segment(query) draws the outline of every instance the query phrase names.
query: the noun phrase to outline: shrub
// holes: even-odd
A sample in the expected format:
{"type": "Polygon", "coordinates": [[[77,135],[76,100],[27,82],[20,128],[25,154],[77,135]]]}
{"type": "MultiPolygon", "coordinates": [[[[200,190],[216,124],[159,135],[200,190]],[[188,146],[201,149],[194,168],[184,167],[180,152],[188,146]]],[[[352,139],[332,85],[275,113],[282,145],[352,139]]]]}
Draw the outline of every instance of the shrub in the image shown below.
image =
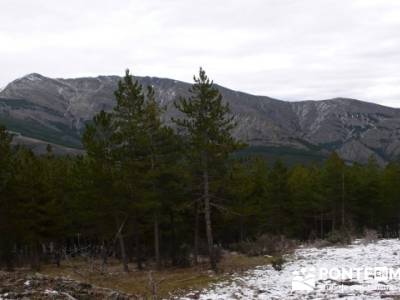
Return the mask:
{"type": "Polygon", "coordinates": [[[375,230],[369,229],[365,229],[364,232],[363,237],[364,243],[373,243],[377,241],[378,239],[378,232],[375,230]]]}
{"type": "Polygon", "coordinates": [[[278,271],[281,271],[283,267],[283,265],[285,262],[284,258],[282,256],[278,256],[273,258],[272,259],[271,263],[273,268],[278,271]]]}
{"type": "Polygon", "coordinates": [[[346,245],[351,243],[352,241],[352,237],[349,231],[347,230],[334,230],[329,233],[326,239],[330,244],[337,244],[346,245]]]}
{"type": "Polygon", "coordinates": [[[292,240],[288,239],[283,236],[279,235],[263,234],[258,238],[254,241],[246,241],[242,242],[232,245],[232,250],[245,254],[249,256],[256,256],[265,255],[278,256],[292,251],[296,247],[296,242],[292,240]]]}
{"type": "Polygon", "coordinates": [[[175,252],[176,258],[176,265],[182,267],[186,267],[190,266],[190,256],[191,250],[189,245],[185,243],[182,243],[176,250],[176,254],[175,252]]]}

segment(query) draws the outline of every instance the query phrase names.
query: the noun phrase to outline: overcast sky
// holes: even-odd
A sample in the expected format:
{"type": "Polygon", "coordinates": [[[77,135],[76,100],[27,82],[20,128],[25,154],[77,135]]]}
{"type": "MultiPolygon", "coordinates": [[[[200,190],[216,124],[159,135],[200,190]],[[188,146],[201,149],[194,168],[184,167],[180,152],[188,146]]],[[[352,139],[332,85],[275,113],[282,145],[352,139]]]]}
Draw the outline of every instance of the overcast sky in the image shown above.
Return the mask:
{"type": "Polygon", "coordinates": [[[287,100],[322,99],[337,97],[350,97],[400,107],[400,0],[213,0],[44,0],[0,0],[0,87],[14,79],[33,72],[53,77],[70,77],[121,74],[128,67],[136,74],[172,78],[189,82],[199,66],[203,66],[211,77],[218,83],[233,89],[287,100]]]}

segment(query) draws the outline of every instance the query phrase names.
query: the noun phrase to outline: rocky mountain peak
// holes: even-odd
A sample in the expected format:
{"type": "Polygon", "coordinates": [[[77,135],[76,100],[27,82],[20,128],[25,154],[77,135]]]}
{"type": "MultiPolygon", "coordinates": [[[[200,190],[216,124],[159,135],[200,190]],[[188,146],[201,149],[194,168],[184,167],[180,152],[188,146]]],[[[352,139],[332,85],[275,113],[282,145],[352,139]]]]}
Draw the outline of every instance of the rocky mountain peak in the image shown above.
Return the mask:
{"type": "Polygon", "coordinates": [[[48,79],[42,75],[38,73],[31,73],[29,74],[28,74],[22,77],[21,80],[38,81],[46,79],[48,79]]]}

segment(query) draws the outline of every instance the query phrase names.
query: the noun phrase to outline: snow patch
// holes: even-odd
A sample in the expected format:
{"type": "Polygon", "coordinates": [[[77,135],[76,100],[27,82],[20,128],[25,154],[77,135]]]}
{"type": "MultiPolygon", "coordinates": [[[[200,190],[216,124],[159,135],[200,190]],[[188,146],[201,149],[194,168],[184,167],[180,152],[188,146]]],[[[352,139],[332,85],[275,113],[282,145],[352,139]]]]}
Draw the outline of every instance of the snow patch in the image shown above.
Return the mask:
{"type": "Polygon", "coordinates": [[[57,295],[60,294],[56,291],[51,289],[47,289],[43,292],[47,295],[57,295]]]}
{"type": "Polygon", "coordinates": [[[33,73],[34,74],[30,74],[25,77],[25,79],[32,81],[41,81],[42,79],[42,78],[39,74],[33,73]]]}
{"type": "Polygon", "coordinates": [[[344,268],[386,267],[398,270],[400,266],[400,240],[381,240],[376,243],[364,245],[361,241],[357,241],[353,244],[345,247],[330,247],[321,249],[304,247],[297,250],[284,266],[282,271],[277,271],[269,266],[261,266],[242,275],[233,276],[231,280],[212,285],[209,289],[192,293],[180,299],[188,300],[193,299],[214,300],[237,299],[329,299],[380,299],[384,297],[390,299],[390,295],[395,296],[400,295],[400,280],[397,278],[382,282],[372,277],[363,278],[362,280],[340,281],[330,279],[317,281],[315,287],[311,292],[301,291],[292,291],[292,281],[294,274],[305,268],[344,268]]]}

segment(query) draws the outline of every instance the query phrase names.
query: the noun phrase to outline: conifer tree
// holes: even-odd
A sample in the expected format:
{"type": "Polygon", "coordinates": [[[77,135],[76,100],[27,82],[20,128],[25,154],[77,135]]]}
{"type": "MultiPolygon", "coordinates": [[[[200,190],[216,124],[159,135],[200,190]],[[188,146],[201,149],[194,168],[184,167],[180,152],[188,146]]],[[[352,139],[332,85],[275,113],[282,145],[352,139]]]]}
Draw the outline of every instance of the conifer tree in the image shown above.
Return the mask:
{"type": "Polygon", "coordinates": [[[345,211],[346,207],[345,198],[345,163],[339,156],[335,151],[330,156],[326,161],[322,173],[322,181],[324,192],[324,196],[326,200],[331,213],[331,218],[332,232],[339,228],[344,230],[345,224],[345,211]]]}
{"type": "Polygon", "coordinates": [[[13,259],[12,250],[13,242],[15,242],[15,231],[12,224],[15,224],[15,203],[10,196],[10,181],[12,180],[13,172],[12,159],[11,144],[13,136],[7,132],[6,128],[0,125],[0,267],[4,262],[8,270],[13,268],[13,259]]]}
{"type": "Polygon", "coordinates": [[[222,165],[227,161],[229,154],[238,149],[240,145],[232,136],[232,131],[235,127],[234,117],[230,113],[229,105],[223,102],[223,98],[218,89],[214,84],[207,76],[204,70],[200,68],[198,77],[194,76],[194,83],[189,91],[191,95],[187,98],[181,98],[175,104],[177,109],[182,113],[184,117],[180,119],[174,119],[174,122],[183,129],[186,135],[189,152],[190,161],[196,166],[192,169],[196,169],[201,173],[202,196],[206,229],[207,242],[211,267],[215,272],[217,269],[217,265],[213,247],[214,243],[211,218],[212,192],[210,188],[210,184],[218,169],[222,165]]]}
{"type": "Polygon", "coordinates": [[[155,96],[155,90],[150,86],[148,86],[144,105],[143,118],[143,128],[144,138],[141,145],[147,154],[144,159],[148,166],[147,172],[144,173],[146,182],[145,187],[147,192],[144,195],[146,201],[153,214],[154,244],[154,250],[156,265],[159,269],[161,264],[160,251],[160,232],[159,227],[161,210],[163,205],[163,187],[165,183],[160,179],[170,178],[175,169],[173,166],[179,164],[179,155],[176,154],[180,147],[179,138],[170,127],[168,127],[162,122],[161,118],[163,110],[157,102],[155,96]]]}
{"type": "Polygon", "coordinates": [[[297,237],[301,237],[304,239],[320,237],[323,238],[323,216],[321,219],[321,202],[319,182],[319,175],[314,167],[307,167],[300,165],[294,167],[291,171],[288,180],[288,186],[290,195],[291,227],[291,234],[297,237]],[[317,224],[320,226],[315,226],[317,224]]]}
{"type": "MultiPolygon", "coordinates": [[[[160,267],[160,253],[159,220],[162,198],[159,179],[163,174],[172,170],[168,157],[175,154],[178,139],[171,128],[166,127],[161,120],[162,111],[155,98],[155,92],[152,87],[148,87],[146,94],[141,86],[127,70],[125,77],[119,82],[117,91],[115,93],[117,104],[112,113],[102,112],[95,117],[93,124],[88,126],[83,139],[89,157],[95,158],[99,164],[106,168],[105,172],[98,172],[109,178],[111,173],[115,175],[112,181],[122,200],[118,217],[116,217],[119,229],[130,218],[138,225],[140,217],[147,219],[147,214],[151,212],[154,225],[154,250],[157,267],[160,267]]],[[[121,252],[124,263],[124,270],[128,272],[127,260],[122,232],[118,236],[120,242],[121,252]]],[[[139,240],[138,226],[136,226],[135,241],[139,240]]],[[[140,257],[138,253],[138,265],[141,265],[140,257]]],[[[135,246],[140,249],[140,244],[135,246]]]]}
{"type": "Polygon", "coordinates": [[[123,230],[125,226],[129,206],[116,187],[116,182],[119,177],[118,171],[120,165],[117,160],[118,153],[116,135],[117,130],[113,118],[112,114],[102,111],[94,117],[92,124],[87,125],[86,130],[83,136],[83,143],[87,151],[88,159],[88,166],[90,169],[90,175],[93,183],[89,190],[95,195],[92,204],[96,207],[95,216],[99,219],[97,223],[102,229],[102,224],[108,224],[115,221],[115,226],[116,236],[119,242],[123,267],[125,272],[129,272],[128,261],[123,234],[123,230]]]}
{"type": "Polygon", "coordinates": [[[159,126],[158,121],[158,109],[155,105],[155,101],[151,98],[148,105],[146,102],[146,97],[153,98],[155,92],[150,87],[148,91],[147,97],[141,84],[127,70],[125,76],[119,83],[115,95],[117,103],[112,113],[113,121],[116,127],[115,135],[116,149],[116,161],[119,167],[121,175],[119,182],[119,188],[125,191],[125,197],[127,200],[127,210],[131,215],[126,218],[132,218],[135,228],[136,252],[138,268],[142,268],[141,255],[140,233],[138,224],[140,223],[139,216],[144,215],[149,208],[148,196],[146,187],[147,179],[146,175],[152,168],[151,164],[154,163],[154,156],[151,152],[153,139],[151,132],[152,127],[159,126]]]}
{"type": "Polygon", "coordinates": [[[269,230],[277,234],[287,234],[288,227],[287,226],[291,217],[289,213],[290,211],[290,198],[288,186],[288,169],[282,161],[278,160],[273,166],[269,174],[268,179],[267,187],[268,191],[267,196],[268,194],[267,204],[265,210],[269,214],[267,218],[268,222],[269,230]]]}

